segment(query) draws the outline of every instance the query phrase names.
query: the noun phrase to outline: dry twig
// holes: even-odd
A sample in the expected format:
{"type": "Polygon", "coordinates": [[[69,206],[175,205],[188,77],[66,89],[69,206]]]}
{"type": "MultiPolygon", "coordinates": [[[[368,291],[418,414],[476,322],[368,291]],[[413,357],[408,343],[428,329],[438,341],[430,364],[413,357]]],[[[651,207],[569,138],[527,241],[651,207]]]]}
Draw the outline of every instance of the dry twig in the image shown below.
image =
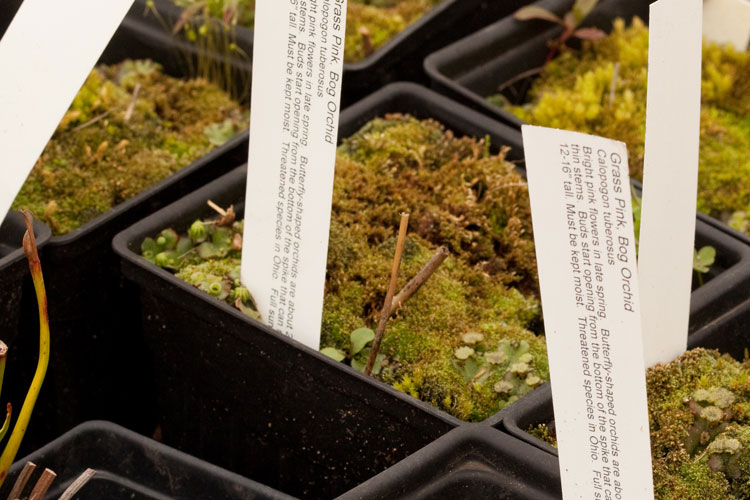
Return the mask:
{"type": "Polygon", "coordinates": [[[391,306],[397,283],[399,269],[408,226],[409,214],[402,213],[393,263],[390,281],[381,313],[380,319],[372,345],[365,369],[365,374],[370,375],[384,334],[387,322],[391,314],[391,306]]]}
{"type": "Polygon", "coordinates": [[[396,295],[392,300],[390,313],[393,314],[400,308],[402,304],[412,296],[426,281],[437,269],[448,256],[450,252],[447,247],[441,246],[425,265],[396,295]]]}

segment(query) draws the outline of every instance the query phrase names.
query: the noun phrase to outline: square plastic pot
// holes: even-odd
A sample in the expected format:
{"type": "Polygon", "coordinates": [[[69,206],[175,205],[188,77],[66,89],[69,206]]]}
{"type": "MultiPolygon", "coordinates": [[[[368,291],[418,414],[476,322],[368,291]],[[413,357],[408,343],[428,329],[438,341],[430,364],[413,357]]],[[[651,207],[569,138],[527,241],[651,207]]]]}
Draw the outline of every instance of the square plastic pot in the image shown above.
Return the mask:
{"type": "MultiPolygon", "coordinates": [[[[425,69],[431,79],[433,88],[487,115],[518,128],[524,123],[512,114],[488,102],[486,97],[495,93],[501,83],[519,79],[504,92],[514,101],[522,101],[534,77],[518,78],[526,72],[542,66],[549,49],[547,42],[560,34],[561,28],[553,23],[542,21],[519,21],[509,16],[429,56],[425,62],[425,69]]],[[[722,256],[722,248],[717,250],[721,274],[717,280],[700,289],[693,295],[691,307],[691,333],[712,319],[729,310],[746,297],[737,291],[750,288],[750,261],[745,247],[750,244],[750,236],[742,234],[711,217],[698,213],[698,226],[705,228],[697,230],[696,247],[708,244],[699,236],[711,227],[711,237],[725,241],[732,255],[722,256]]],[[[606,31],[611,30],[613,20],[618,16],[628,20],[637,15],[647,22],[650,0],[621,1],[617,0],[601,0],[585,21],[584,26],[595,26],[606,31]]],[[[534,4],[561,15],[571,8],[574,0],[541,0],[534,4]]]]}
{"type": "Polygon", "coordinates": [[[23,466],[29,460],[38,466],[26,487],[29,492],[44,468],[52,469],[58,475],[44,499],[57,499],[68,486],[89,467],[97,472],[74,497],[79,500],[166,500],[170,499],[219,500],[292,500],[289,496],[178,451],[112,423],[103,421],[91,421],[78,426],[38,450],[18,461],[12,467],[1,491],[3,499],[7,496],[23,466]]]}
{"type": "MultiPolygon", "coordinates": [[[[750,294],[745,292],[745,301],[689,337],[688,349],[699,347],[717,349],[721,352],[729,354],[735,359],[742,360],[745,356],[745,349],[750,347],[750,294]]],[[[501,413],[500,428],[527,443],[551,455],[557,456],[557,449],[528,433],[529,429],[543,423],[551,429],[555,429],[551,387],[548,382],[501,413]]],[[[553,465],[545,464],[545,476],[559,474],[559,464],[556,460],[553,465]]]]}
{"type": "MultiPolygon", "coordinates": [[[[430,53],[469,34],[493,21],[511,13],[529,2],[529,0],[445,0],[424,15],[362,61],[344,64],[342,107],[350,104],[390,82],[407,80],[428,83],[422,68],[423,59],[430,53]]],[[[171,28],[180,17],[182,10],[169,0],[155,0],[154,7],[171,28]]],[[[236,43],[242,51],[252,57],[253,49],[253,29],[242,26],[236,26],[236,43]]],[[[136,7],[131,12],[143,22],[157,24],[153,13],[144,16],[146,0],[136,0],[136,7]]]]}
{"type": "MultiPolygon", "coordinates": [[[[136,221],[224,173],[247,158],[248,135],[244,132],[176,173],[67,234],[51,237],[41,256],[47,289],[52,338],[50,367],[24,445],[26,451],[37,448],[80,422],[93,419],[108,419],[150,434],[155,427],[155,402],[151,385],[151,377],[145,366],[136,292],[121,277],[118,259],[111,249],[111,241],[115,234],[136,221]]],[[[187,77],[191,53],[161,30],[151,30],[126,18],[101,56],[100,63],[113,64],[128,58],[149,58],[161,64],[167,74],[187,77]]],[[[38,350],[38,336],[32,335],[27,341],[36,346],[32,358],[24,360],[33,374],[38,350]]],[[[6,377],[6,385],[19,383],[6,377]]],[[[237,65],[237,72],[249,70],[237,65]]],[[[28,383],[21,380],[24,391],[28,383]]]]}
{"type": "Polygon", "coordinates": [[[561,498],[559,473],[555,472],[556,461],[552,456],[524,443],[520,443],[513,438],[495,429],[479,424],[472,424],[454,430],[375,477],[341,496],[338,500],[387,499],[434,499],[471,500],[488,498],[514,500],[548,500],[561,498]]]}
{"type": "MultiPolygon", "coordinates": [[[[239,169],[118,234],[112,245],[122,258],[123,273],[140,287],[146,336],[156,372],[162,430],[167,443],[296,495],[317,497],[337,495],[379,472],[462,423],[458,419],[363,375],[275,332],[139,257],[141,241],[167,227],[186,228],[194,219],[213,215],[204,203],[208,198],[219,204],[240,206],[245,190],[245,169],[239,169]],[[245,451],[263,445],[270,451],[266,456],[251,456],[245,451]],[[296,436],[291,448],[289,436],[296,436]]],[[[340,122],[339,137],[350,136],[374,117],[396,112],[437,120],[459,135],[490,136],[493,146],[510,145],[509,160],[521,160],[521,133],[419,86],[406,83],[392,84],[344,111],[340,122]]],[[[698,224],[698,240],[714,244],[728,258],[739,259],[723,241],[698,224]]],[[[486,424],[497,425],[503,412],[486,420],[486,424]]],[[[710,283],[721,278],[720,266],[716,267],[710,283]]]]}

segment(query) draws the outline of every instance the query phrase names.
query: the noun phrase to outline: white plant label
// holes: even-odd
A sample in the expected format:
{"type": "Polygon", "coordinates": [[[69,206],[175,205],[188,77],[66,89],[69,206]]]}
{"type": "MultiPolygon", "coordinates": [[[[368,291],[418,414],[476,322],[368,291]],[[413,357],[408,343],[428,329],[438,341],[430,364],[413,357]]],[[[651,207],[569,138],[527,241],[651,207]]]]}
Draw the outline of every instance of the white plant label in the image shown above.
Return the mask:
{"type": "Polygon", "coordinates": [[[339,113],[347,0],[257,0],[255,20],[248,176],[246,196],[244,235],[247,243],[243,248],[241,272],[243,281],[253,294],[264,323],[314,349],[319,348],[339,113]]]}
{"type": "Polygon", "coordinates": [[[43,150],[94,65],[132,4],[133,0],[24,0],[0,42],[0,66],[2,73],[0,80],[0,149],[2,156],[0,191],[0,220],[4,217],[43,150]]]}
{"type": "Polygon", "coordinates": [[[626,145],[620,142],[579,133],[526,125],[522,128],[549,362],[563,495],[564,499],[653,499],[650,443],[634,235],[626,145]]]}
{"type": "Polygon", "coordinates": [[[702,43],[701,28],[702,0],[660,0],[650,6],[648,83],[642,205],[639,247],[639,272],[641,291],[645,362],[647,366],[671,361],[686,350],[687,343],[694,243],[699,151],[702,43]]]}
{"type": "Polygon", "coordinates": [[[745,50],[750,49],[750,0],[703,0],[703,35],[709,40],[719,44],[732,44],[736,50],[745,50]]]}

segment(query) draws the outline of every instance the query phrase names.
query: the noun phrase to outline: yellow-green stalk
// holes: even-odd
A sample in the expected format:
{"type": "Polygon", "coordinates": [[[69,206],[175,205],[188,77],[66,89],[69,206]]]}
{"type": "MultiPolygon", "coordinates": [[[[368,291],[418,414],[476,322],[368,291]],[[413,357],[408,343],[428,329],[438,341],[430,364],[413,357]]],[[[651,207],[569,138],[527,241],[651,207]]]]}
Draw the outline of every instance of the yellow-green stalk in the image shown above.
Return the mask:
{"type": "Polygon", "coordinates": [[[43,278],[41,264],[38,254],[32,224],[32,213],[27,210],[23,212],[27,229],[23,239],[23,248],[28,260],[33,282],[37,297],[40,323],[40,350],[37,368],[11,435],[0,458],[0,486],[4,482],[9,468],[15,458],[26,430],[47,370],[50,352],[50,339],[47,300],[43,278]]]}

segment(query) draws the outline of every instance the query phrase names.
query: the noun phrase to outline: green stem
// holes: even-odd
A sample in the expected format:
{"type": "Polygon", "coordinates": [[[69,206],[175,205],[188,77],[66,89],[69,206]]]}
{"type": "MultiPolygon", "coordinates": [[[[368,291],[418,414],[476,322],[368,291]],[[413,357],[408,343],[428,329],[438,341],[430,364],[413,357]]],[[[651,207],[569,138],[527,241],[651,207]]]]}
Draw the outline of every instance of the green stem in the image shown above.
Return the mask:
{"type": "Polygon", "coordinates": [[[32,217],[29,211],[23,211],[27,229],[23,239],[23,246],[28,260],[37,298],[40,323],[40,350],[37,368],[8,442],[0,458],[0,486],[4,482],[9,468],[15,458],[27,428],[37,398],[46,374],[50,352],[50,339],[46,292],[44,284],[41,265],[38,255],[32,224],[32,217]]]}

